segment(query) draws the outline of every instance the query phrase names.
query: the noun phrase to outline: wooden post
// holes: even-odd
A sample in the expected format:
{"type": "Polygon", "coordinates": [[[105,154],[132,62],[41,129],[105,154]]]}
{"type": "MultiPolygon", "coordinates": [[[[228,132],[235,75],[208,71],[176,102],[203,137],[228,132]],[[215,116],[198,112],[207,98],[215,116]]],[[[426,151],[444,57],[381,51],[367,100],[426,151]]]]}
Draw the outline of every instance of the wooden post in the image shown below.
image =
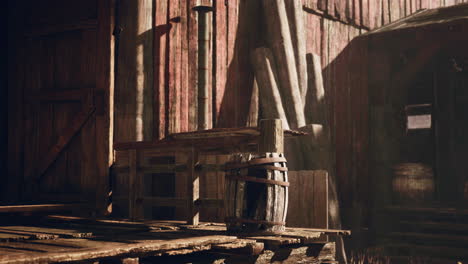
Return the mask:
{"type": "Polygon", "coordinates": [[[327,109],[325,99],[325,95],[321,63],[321,57],[315,54],[309,53],[306,58],[307,58],[308,78],[308,87],[306,96],[303,98],[306,98],[304,106],[305,117],[308,124],[316,123],[328,127],[327,119],[327,115],[326,113],[327,109]]]}
{"type": "Polygon", "coordinates": [[[295,128],[301,127],[305,125],[305,120],[303,108],[303,104],[300,91],[297,70],[295,60],[293,44],[292,44],[286,9],[284,0],[262,0],[263,8],[266,21],[268,36],[268,44],[272,51],[276,62],[278,74],[278,82],[286,113],[290,127],[295,128]]]}
{"type": "Polygon", "coordinates": [[[199,199],[199,172],[195,171],[195,167],[198,161],[198,152],[192,147],[189,154],[188,166],[188,194],[187,219],[187,223],[191,225],[199,225],[199,209],[195,202],[199,199]]]}
{"type": "Polygon", "coordinates": [[[259,149],[258,147],[260,153],[266,152],[270,152],[283,153],[284,151],[284,134],[282,126],[282,121],[279,119],[265,119],[260,121],[260,132],[261,130],[259,145],[259,149]]]}
{"type": "Polygon", "coordinates": [[[198,130],[205,130],[212,127],[211,108],[211,100],[210,85],[211,69],[209,69],[209,65],[211,57],[210,54],[210,46],[211,24],[209,12],[213,10],[210,1],[201,1],[193,8],[198,14],[198,108],[199,106],[198,115],[198,130]]]}
{"type": "Polygon", "coordinates": [[[258,85],[262,115],[266,119],[279,118],[283,123],[283,128],[289,129],[288,122],[284,110],[277,82],[277,74],[273,56],[268,48],[259,48],[252,52],[251,59],[255,74],[258,85]]]}
{"type": "Polygon", "coordinates": [[[296,65],[298,77],[299,84],[299,88],[301,93],[301,98],[305,98],[307,91],[307,76],[306,47],[306,40],[307,34],[304,34],[305,30],[304,29],[303,7],[302,1],[292,0],[294,1],[285,1],[286,8],[289,21],[292,44],[293,44],[296,65]]]}

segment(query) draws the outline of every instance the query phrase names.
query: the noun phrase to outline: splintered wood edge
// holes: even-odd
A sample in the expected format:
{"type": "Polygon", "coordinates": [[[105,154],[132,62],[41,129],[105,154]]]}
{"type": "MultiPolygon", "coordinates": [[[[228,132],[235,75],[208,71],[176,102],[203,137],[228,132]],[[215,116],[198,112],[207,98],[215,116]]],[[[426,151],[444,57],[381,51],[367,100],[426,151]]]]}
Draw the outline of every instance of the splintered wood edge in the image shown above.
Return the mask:
{"type": "Polygon", "coordinates": [[[213,244],[235,242],[239,238],[232,236],[206,236],[197,238],[185,239],[178,239],[163,241],[137,243],[133,244],[128,244],[120,246],[109,246],[100,248],[82,249],[74,251],[64,252],[39,253],[35,254],[20,254],[11,256],[14,260],[7,256],[0,257],[0,263],[35,263],[58,262],[65,262],[85,260],[92,260],[110,257],[124,257],[154,255],[163,255],[167,253],[174,254],[185,254],[200,250],[209,250],[213,244]]]}

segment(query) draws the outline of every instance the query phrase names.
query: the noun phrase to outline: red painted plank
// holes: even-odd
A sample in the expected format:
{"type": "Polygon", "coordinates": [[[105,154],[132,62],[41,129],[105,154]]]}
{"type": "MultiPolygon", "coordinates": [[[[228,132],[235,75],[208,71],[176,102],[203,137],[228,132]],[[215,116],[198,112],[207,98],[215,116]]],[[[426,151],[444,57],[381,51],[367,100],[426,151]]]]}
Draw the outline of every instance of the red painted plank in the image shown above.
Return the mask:
{"type": "Polygon", "coordinates": [[[318,1],[320,0],[303,0],[303,3],[305,7],[313,10],[318,10],[318,1]]]}
{"type": "Polygon", "coordinates": [[[401,16],[400,9],[401,11],[400,1],[390,0],[388,0],[390,5],[389,11],[390,13],[390,21],[392,22],[398,20],[401,16]]]}
{"type": "Polygon", "coordinates": [[[181,73],[180,78],[181,86],[181,90],[180,123],[180,132],[186,132],[189,128],[188,124],[189,118],[189,111],[188,107],[189,103],[188,90],[189,92],[188,71],[189,60],[188,55],[188,16],[190,12],[188,2],[184,0],[180,0],[180,11],[181,21],[180,26],[181,32],[181,63],[180,67],[181,73]]]}
{"type": "Polygon", "coordinates": [[[411,0],[411,13],[415,13],[419,8],[419,0],[411,0]]]}
{"type": "Polygon", "coordinates": [[[346,13],[347,0],[334,0],[334,6],[333,8],[335,12],[335,16],[339,18],[341,18],[339,19],[344,22],[348,21],[345,19],[347,18],[346,13]]]}
{"type": "Polygon", "coordinates": [[[169,111],[168,122],[168,133],[175,133],[180,132],[180,70],[181,58],[180,25],[180,10],[178,1],[170,1],[169,12],[169,22],[171,26],[169,37],[169,45],[168,49],[169,55],[169,60],[168,99],[169,103],[168,107],[169,111]]]}
{"type": "MultiPolygon", "coordinates": [[[[329,42],[329,34],[328,30],[330,22],[330,20],[326,19],[321,19],[321,53],[320,51],[322,69],[325,69],[328,65],[329,59],[328,61],[328,56],[329,46],[328,48],[329,42]]],[[[326,87],[326,82],[325,80],[329,80],[324,76],[324,84],[326,87]]]]}
{"type": "Polygon", "coordinates": [[[384,26],[390,22],[390,12],[389,1],[387,0],[382,0],[382,22],[384,26]]]}
{"type": "Polygon", "coordinates": [[[216,23],[215,35],[216,39],[216,52],[214,56],[216,66],[215,73],[216,71],[215,78],[215,91],[214,95],[215,107],[215,122],[214,126],[217,126],[218,121],[225,90],[226,86],[227,76],[227,48],[227,7],[223,1],[215,1],[214,3],[215,7],[216,23]]]}
{"type": "Polygon", "coordinates": [[[353,0],[353,15],[354,23],[359,26],[361,25],[361,0],[353,0]]]}
{"type": "Polygon", "coordinates": [[[226,88],[220,109],[218,127],[235,127],[238,119],[239,119],[239,113],[235,106],[239,106],[238,89],[239,85],[238,60],[239,55],[236,49],[236,41],[238,32],[239,0],[233,0],[231,1],[226,1],[227,5],[227,63],[228,67],[227,71],[226,88]]]}
{"type": "Polygon", "coordinates": [[[313,53],[318,55],[321,54],[321,37],[322,33],[321,28],[321,17],[314,14],[305,13],[306,29],[307,38],[306,41],[306,52],[309,53],[313,53]]]}
{"type": "Polygon", "coordinates": [[[382,0],[370,0],[369,3],[369,16],[370,28],[373,29],[377,28],[381,26],[382,16],[382,0]]]}
{"type": "Polygon", "coordinates": [[[328,3],[328,1],[326,0],[318,0],[317,4],[318,10],[325,12],[327,11],[328,3]]]}
{"type": "Polygon", "coordinates": [[[154,26],[155,30],[154,41],[154,56],[155,60],[154,75],[155,80],[154,91],[154,134],[154,138],[163,138],[166,134],[166,89],[167,79],[166,68],[168,63],[166,54],[167,52],[167,45],[169,30],[169,26],[167,23],[167,14],[168,4],[167,0],[162,0],[158,1],[155,1],[155,22],[154,26]]]}
{"type": "Polygon", "coordinates": [[[421,9],[425,9],[429,8],[429,4],[430,0],[419,0],[421,1],[420,4],[421,2],[420,7],[421,9]]]}
{"type": "Polygon", "coordinates": [[[326,9],[327,14],[331,16],[336,18],[337,17],[337,13],[335,13],[335,2],[341,1],[339,0],[327,0],[327,11],[326,9]]]}
{"type": "Polygon", "coordinates": [[[346,22],[353,23],[353,11],[354,13],[353,4],[354,0],[346,0],[345,7],[345,11],[346,19],[345,17],[346,22]]]}
{"type": "Polygon", "coordinates": [[[196,5],[196,0],[189,0],[188,7],[188,58],[189,62],[188,67],[188,98],[189,102],[188,109],[188,131],[196,131],[198,128],[198,87],[197,89],[198,75],[197,69],[198,61],[197,62],[198,54],[198,31],[197,16],[196,12],[192,8],[196,5]]]}
{"type": "Polygon", "coordinates": [[[411,14],[412,13],[411,10],[411,1],[413,0],[402,0],[405,1],[405,16],[407,16],[411,14]]]}
{"type": "Polygon", "coordinates": [[[362,19],[361,22],[363,27],[369,28],[371,27],[370,18],[369,2],[371,2],[374,0],[361,0],[361,15],[362,19]]]}
{"type": "Polygon", "coordinates": [[[445,6],[451,6],[456,4],[456,1],[454,0],[445,0],[445,6]]]}

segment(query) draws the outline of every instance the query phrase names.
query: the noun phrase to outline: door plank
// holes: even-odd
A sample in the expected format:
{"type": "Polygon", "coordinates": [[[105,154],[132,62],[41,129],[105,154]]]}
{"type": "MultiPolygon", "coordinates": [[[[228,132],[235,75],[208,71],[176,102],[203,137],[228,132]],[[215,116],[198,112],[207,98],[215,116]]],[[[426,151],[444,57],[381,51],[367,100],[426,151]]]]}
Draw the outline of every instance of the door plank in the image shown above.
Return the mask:
{"type": "Polygon", "coordinates": [[[47,170],[53,163],[57,159],[59,155],[70,142],[73,138],[80,130],[87,121],[95,111],[94,106],[86,111],[83,111],[78,114],[73,121],[71,126],[66,128],[53,146],[39,163],[38,167],[38,171],[37,178],[41,178],[47,170]]]}

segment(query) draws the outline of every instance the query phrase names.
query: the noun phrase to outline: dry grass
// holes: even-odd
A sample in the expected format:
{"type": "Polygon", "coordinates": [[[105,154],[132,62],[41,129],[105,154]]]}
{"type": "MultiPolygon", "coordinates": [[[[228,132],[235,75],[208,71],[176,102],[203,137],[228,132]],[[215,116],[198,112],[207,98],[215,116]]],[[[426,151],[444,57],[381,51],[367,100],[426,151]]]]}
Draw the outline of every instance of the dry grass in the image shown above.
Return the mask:
{"type": "MultiPolygon", "coordinates": [[[[351,252],[349,264],[389,264],[393,263],[410,264],[433,264],[435,263],[428,258],[420,257],[398,257],[398,259],[389,257],[385,255],[382,248],[372,248],[363,250],[351,252]]],[[[462,264],[461,262],[455,263],[453,264],[462,264]]]]}

